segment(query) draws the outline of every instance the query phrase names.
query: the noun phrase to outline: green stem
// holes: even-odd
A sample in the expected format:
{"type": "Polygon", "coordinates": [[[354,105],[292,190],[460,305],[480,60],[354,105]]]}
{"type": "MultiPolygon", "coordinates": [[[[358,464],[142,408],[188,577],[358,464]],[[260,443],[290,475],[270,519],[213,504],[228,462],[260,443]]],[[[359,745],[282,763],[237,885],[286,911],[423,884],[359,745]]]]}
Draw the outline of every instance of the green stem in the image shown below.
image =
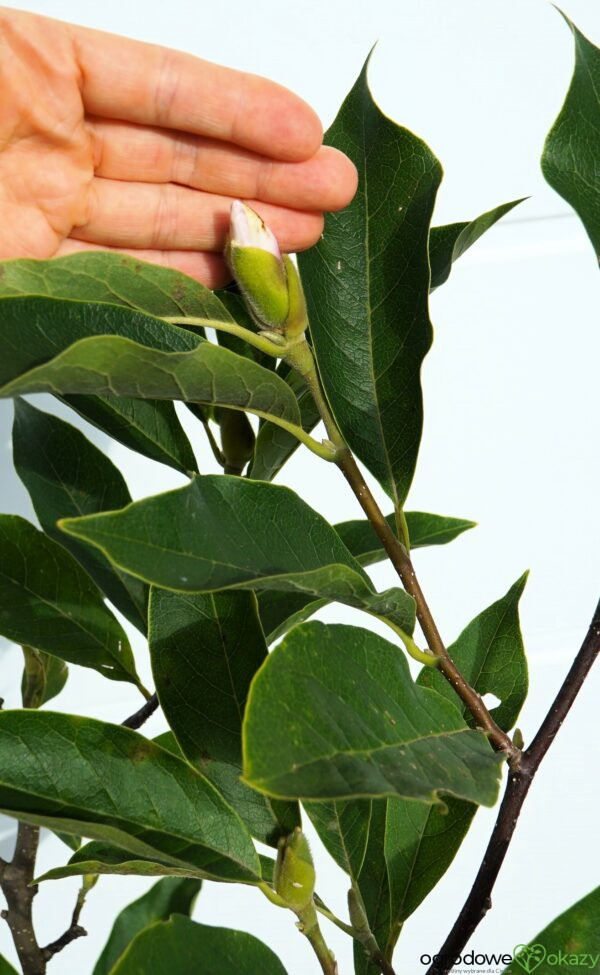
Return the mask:
{"type": "Polygon", "coordinates": [[[281,342],[275,340],[275,336],[272,332],[269,337],[256,333],[234,322],[229,322],[207,318],[191,316],[176,316],[172,317],[163,317],[163,321],[173,324],[188,325],[210,328],[237,336],[256,348],[268,355],[278,358],[282,357],[285,347],[285,339],[281,336],[281,342]]]}
{"type": "Polygon", "coordinates": [[[325,941],[318,922],[315,906],[312,903],[306,910],[298,914],[299,920],[299,930],[307,939],[311,945],[325,975],[338,975],[338,967],[334,956],[328,947],[325,941]]]}
{"type": "Polygon", "coordinates": [[[314,397],[317,408],[325,424],[329,437],[337,450],[336,461],[380,540],[400,578],[405,589],[415,599],[417,616],[431,652],[437,659],[437,666],[475,719],[478,727],[485,731],[496,749],[504,752],[513,764],[518,764],[521,754],[509,737],[496,723],[478,693],[468,683],[454,663],[445,646],[422,590],[406,547],[396,536],[382,513],[351,452],[347,447],[321,390],[320,383],[311,350],[305,340],[296,346],[286,358],[289,363],[301,372],[314,397]]]}

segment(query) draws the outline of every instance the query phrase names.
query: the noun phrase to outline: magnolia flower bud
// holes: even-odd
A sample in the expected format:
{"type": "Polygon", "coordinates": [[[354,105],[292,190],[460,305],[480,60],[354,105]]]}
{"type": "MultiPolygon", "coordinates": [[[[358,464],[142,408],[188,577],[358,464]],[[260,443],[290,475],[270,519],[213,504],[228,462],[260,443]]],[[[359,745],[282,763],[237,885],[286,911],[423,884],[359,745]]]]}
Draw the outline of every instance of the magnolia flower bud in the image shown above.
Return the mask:
{"type": "Polygon", "coordinates": [[[315,884],[315,871],[308,843],[299,826],[293,832],[279,841],[278,854],[274,872],[274,888],[276,892],[294,912],[300,912],[306,909],[312,902],[315,884]]]}
{"type": "Polygon", "coordinates": [[[225,252],[228,263],[253,317],[260,329],[279,332],[290,338],[300,335],[305,331],[307,324],[306,305],[299,276],[296,267],[287,255],[282,255],[275,236],[256,212],[237,199],[231,206],[230,233],[225,252]]]}

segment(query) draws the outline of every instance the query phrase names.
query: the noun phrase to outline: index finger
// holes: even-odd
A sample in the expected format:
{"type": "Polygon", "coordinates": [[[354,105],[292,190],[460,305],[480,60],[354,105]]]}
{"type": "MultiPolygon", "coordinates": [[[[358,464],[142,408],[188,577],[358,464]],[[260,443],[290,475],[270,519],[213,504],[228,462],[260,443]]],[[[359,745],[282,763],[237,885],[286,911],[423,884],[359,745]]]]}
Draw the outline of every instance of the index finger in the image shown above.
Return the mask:
{"type": "Polygon", "coordinates": [[[301,98],[279,85],[262,77],[216,65],[186,53],[82,27],[70,27],[82,77],[82,95],[86,112],[101,117],[170,128],[227,141],[272,158],[287,161],[299,161],[310,158],[319,147],[322,137],[322,127],[317,115],[301,98]]]}

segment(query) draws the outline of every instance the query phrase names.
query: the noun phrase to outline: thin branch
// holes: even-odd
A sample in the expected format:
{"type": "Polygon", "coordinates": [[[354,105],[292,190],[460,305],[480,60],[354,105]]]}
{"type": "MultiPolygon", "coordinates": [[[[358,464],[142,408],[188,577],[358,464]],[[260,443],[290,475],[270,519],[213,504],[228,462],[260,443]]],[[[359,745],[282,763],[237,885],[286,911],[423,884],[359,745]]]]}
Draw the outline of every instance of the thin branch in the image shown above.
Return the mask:
{"type": "Polygon", "coordinates": [[[528,749],[522,755],[519,767],[510,772],[506,790],[486,852],[469,895],[449,935],[436,956],[437,960],[428,970],[427,975],[446,975],[452,968],[456,957],[461,954],[468,941],[491,906],[491,895],[514,832],[519,815],[535,774],[570,710],[583,683],[600,651],[600,601],[585,639],[547,715],[528,749]]]}
{"type": "Polygon", "coordinates": [[[381,952],[376,952],[370,959],[373,964],[379,967],[382,975],[397,975],[389,962],[381,952]]]}
{"type": "Polygon", "coordinates": [[[497,725],[479,694],[468,683],[454,663],[445,646],[421,588],[407,550],[397,537],[383,515],[354,458],[344,441],[323,394],[310,347],[304,342],[289,350],[285,358],[304,378],[311,392],[330,439],[336,450],[336,461],[372,525],[406,590],[415,599],[417,616],[431,653],[437,658],[437,666],[473,716],[481,729],[486,732],[493,746],[506,754],[511,762],[517,763],[521,754],[507,734],[497,725]]]}
{"type": "Polygon", "coordinates": [[[138,729],[144,724],[157,709],[159,705],[157,694],[153,693],[151,696],[141,708],[122,722],[122,726],[132,729],[138,729]]]}
{"type": "Polygon", "coordinates": [[[98,876],[90,875],[83,878],[81,886],[79,890],[70,925],[68,929],[57,939],[42,949],[46,961],[49,961],[54,955],[58,953],[75,940],[83,936],[87,936],[87,932],[79,923],[79,918],[85,902],[87,894],[94,885],[98,876]]]}

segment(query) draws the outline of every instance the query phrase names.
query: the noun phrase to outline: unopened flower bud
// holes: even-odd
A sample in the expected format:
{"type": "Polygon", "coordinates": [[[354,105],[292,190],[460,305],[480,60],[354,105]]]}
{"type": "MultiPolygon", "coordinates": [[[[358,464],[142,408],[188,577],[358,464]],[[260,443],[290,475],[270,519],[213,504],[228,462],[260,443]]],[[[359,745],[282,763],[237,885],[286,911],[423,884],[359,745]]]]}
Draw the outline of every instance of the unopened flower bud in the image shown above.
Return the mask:
{"type": "Polygon", "coordinates": [[[298,271],[289,257],[281,254],[276,238],[270,229],[255,211],[237,199],[231,206],[230,234],[226,247],[225,254],[233,275],[252,315],[260,329],[279,332],[289,337],[296,337],[305,331],[307,324],[306,306],[298,271]]]}
{"type": "Polygon", "coordinates": [[[276,892],[288,905],[294,912],[300,912],[306,909],[312,902],[315,884],[315,871],[308,842],[299,826],[293,832],[279,841],[278,855],[274,871],[274,888],[276,892]]]}

